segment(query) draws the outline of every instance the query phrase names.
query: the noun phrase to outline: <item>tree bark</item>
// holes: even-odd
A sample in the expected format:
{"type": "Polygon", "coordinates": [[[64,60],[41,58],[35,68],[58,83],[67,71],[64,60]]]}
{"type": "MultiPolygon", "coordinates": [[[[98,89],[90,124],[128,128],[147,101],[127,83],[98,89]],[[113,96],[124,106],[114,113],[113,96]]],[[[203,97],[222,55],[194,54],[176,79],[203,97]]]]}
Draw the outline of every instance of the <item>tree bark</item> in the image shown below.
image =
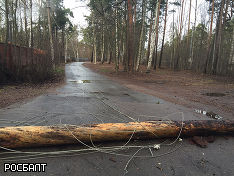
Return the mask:
{"type": "Polygon", "coordinates": [[[141,122],[119,123],[96,124],[84,126],[65,125],[61,126],[32,126],[4,127],[0,128],[0,146],[7,148],[24,148],[46,146],[55,146],[69,144],[77,144],[94,142],[113,141],[129,140],[130,139],[134,140],[135,139],[154,139],[167,138],[182,137],[202,135],[202,136],[218,134],[221,135],[234,135],[234,121],[204,120],[198,121],[187,121],[183,122],[173,121],[155,121],[141,122]]]}
{"type": "Polygon", "coordinates": [[[161,49],[159,63],[159,68],[161,68],[162,59],[163,55],[164,46],[165,34],[166,30],[167,18],[168,2],[168,0],[167,1],[165,12],[164,27],[163,36],[161,49]]]}
{"type": "Polygon", "coordinates": [[[137,14],[136,10],[137,0],[132,0],[134,7],[134,15],[133,20],[134,18],[133,25],[133,60],[132,64],[133,63],[132,67],[132,71],[134,71],[137,60],[136,59],[136,14],[137,14]]]}
{"type": "Polygon", "coordinates": [[[104,18],[103,16],[102,23],[102,44],[101,57],[101,64],[105,63],[104,62],[104,58],[105,44],[105,37],[104,24],[104,18]]]}
{"type": "Polygon", "coordinates": [[[230,53],[229,58],[229,63],[231,66],[231,71],[233,71],[234,69],[234,29],[233,27],[232,36],[232,40],[230,53]]]}
{"type": "MultiPolygon", "coordinates": [[[[119,69],[119,54],[118,50],[119,52],[118,47],[118,10],[116,6],[115,13],[115,69],[117,73],[119,69]]],[[[116,1],[117,3],[117,0],[116,1]]]]}
{"type": "Polygon", "coordinates": [[[138,51],[138,55],[136,65],[136,71],[139,71],[139,67],[142,56],[142,51],[144,47],[143,48],[144,44],[144,31],[145,15],[146,7],[145,0],[143,0],[142,3],[142,18],[141,31],[139,45],[138,51]]]}
{"type": "Polygon", "coordinates": [[[28,48],[29,46],[29,40],[28,35],[27,22],[27,13],[26,8],[27,10],[26,1],[24,1],[24,19],[25,33],[25,37],[26,35],[25,42],[27,43],[25,43],[28,48]]]}
{"type": "Polygon", "coordinates": [[[97,54],[96,40],[96,34],[94,22],[94,17],[92,13],[92,20],[93,34],[93,63],[96,64],[97,60],[97,55],[96,52],[97,54]]]}
{"type": "Polygon", "coordinates": [[[13,14],[13,39],[15,40],[13,40],[16,45],[17,43],[17,36],[18,32],[17,17],[17,12],[18,4],[18,0],[15,0],[14,12],[12,12],[13,14]]]}
{"type": "Polygon", "coordinates": [[[130,0],[126,1],[128,2],[128,32],[127,36],[128,42],[127,48],[128,46],[128,71],[131,71],[132,70],[133,62],[133,19],[132,4],[132,0],[130,0]]]}
{"type": "MultiPolygon", "coordinates": [[[[151,20],[150,24],[149,34],[148,41],[148,45],[147,54],[146,58],[147,62],[148,63],[150,52],[151,38],[152,30],[153,23],[153,20],[151,20]]],[[[153,18],[153,13],[151,10],[151,19],[153,18]]]]}
{"type": "Polygon", "coordinates": [[[223,26],[222,28],[223,22],[222,24],[223,20],[223,16],[224,2],[225,4],[224,0],[221,1],[221,2],[219,14],[217,21],[216,34],[215,50],[214,53],[215,51],[215,56],[214,60],[212,73],[215,74],[217,73],[218,66],[218,62],[220,57],[221,44],[222,38],[222,32],[223,26]]]}
{"type": "Polygon", "coordinates": [[[33,36],[33,23],[32,10],[33,6],[32,8],[32,0],[30,0],[30,47],[33,48],[34,47],[33,36]]]}
{"type": "Polygon", "coordinates": [[[209,60],[210,56],[211,44],[212,31],[213,23],[214,9],[214,0],[212,0],[212,10],[211,19],[210,30],[208,38],[207,47],[206,60],[204,70],[203,72],[206,74],[207,72],[209,60]]]}
{"type": "Polygon", "coordinates": [[[173,11],[173,24],[172,29],[173,27],[172,33],[173,31],[172,38],[172,48],[171,57],[170,64],[170,68],[174,68],[175,60],[174,62],[175,58],[174,60],[175,46],[175,40],[174,42],[175,36],[175,26],[174,28],[175,24],[175,19],[174,18],[175,12],[174,8],[173,11]]]}
{"type": "Polygon", "coordinates": [[[159,0],[157,3],[155,11],[155,19],[153,27],[153,32],[151,36],[150,52],[148,63],[147,68],[147,72],[151,72],[150,71],[152,65],[153,57],[154,49],[155,51],[156,40],[158,32],[158,22],[159,16],[160,6],[161,0],[159,0]]]}
{"type": "Polygon", "coordinates": [[[178,69],[179,68],[180,56],[181,58],[180,53],[181,39],[182,33],[183,19],[184,5],[184,0],[182,0],[182,7],[180,16],[180,20],[179,31],[177,45],[177,55],[176,60],[175,69],[178,69]]]}
{"type": "Polygon", "coordinates": [[[51,57],[52,66],[53,70],[55,70],[55,66],[54,55],[54,49],[53,42],[52,33],[51,24],[50,15],[51,17],[50,12],[50,5],[48,0],[46,1],[47,3],[47,7],[48,21],[49,33],[50,39],[50,43],[51,57]]]}
{"type": "Polygon", "coordinates": [[[6,23],[5,21],[6,25],[6,35],[5,42],[8,43],[9,41],[9,11],[8,4],[9,6],[8,1],[9,0],[5,0],[5,19],[6,23]]]}
{"type": "Polygon", "coordinates": [[[67,56],[68,42],[68,36],[65,35],[65,52],[64,50],[65,61],[63,62],[67,63],[67,56]]]}
{"type": "Polygon", "coordinates": [[[197,1],[199,0],[196,0],[195,3],[195,16],[194,14],[195,17],[194,28],[192,32],[192,36],[190,46],[190,52],[191,64],[191,68],[194,62],[194,45],[195,47],[194,42],[194,32],[196,28],[197,18],[197,10],[198,2],[197,1]]]}
{"type": "Polygon", "coordinates": [[[231,1],[231,19],[233,16],[234,9],[233,11],[234,7],[234,1],[231,1]]]}

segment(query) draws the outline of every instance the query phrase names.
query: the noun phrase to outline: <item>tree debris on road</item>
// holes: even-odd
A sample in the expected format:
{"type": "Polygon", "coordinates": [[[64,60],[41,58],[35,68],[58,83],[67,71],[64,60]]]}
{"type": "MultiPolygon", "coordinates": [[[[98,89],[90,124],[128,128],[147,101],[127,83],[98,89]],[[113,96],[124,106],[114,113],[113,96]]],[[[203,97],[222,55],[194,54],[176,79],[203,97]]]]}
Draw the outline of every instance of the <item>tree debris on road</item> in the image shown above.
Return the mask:
{"type": "Polygon", "coordinates": [[[7,148],[25,148],[30,147],[49,146],[53,146],[69,144],[75,144],[79,143],[85,145],[85,143],[101,142],[106,141],[116,141],[136,139],[149,139],[170,138],[177,137],[177,138],[189,136],[204,136],[217,134],[228,135],[226,134],[234,135],[234,121],[229,121],[207,120],[199,121],[193,120],[191,121],[186,121],[182,122],[174,121],[156,121],[140,122],[118,123],[95,124],[91,125],[83,126],[65,125],[61,126],[38,126],[4,127],[0,127],[0,146],[7,148]]]}

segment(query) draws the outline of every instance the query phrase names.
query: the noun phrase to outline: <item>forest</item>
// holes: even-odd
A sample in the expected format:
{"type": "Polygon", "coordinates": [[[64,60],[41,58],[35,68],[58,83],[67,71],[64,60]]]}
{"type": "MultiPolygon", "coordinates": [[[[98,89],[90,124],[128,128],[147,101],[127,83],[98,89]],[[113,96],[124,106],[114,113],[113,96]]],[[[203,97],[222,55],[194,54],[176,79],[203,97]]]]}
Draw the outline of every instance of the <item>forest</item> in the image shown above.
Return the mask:
{"type": "MultiPolygon", "coordinates": [[[[147,67],[147,72],[161,68],[168,68],[176,71],[181,70],[190,70],[201,73],[219,75],[234,75],[234,6],[232,0],[188,0],[190,1],[181,0],[89,0],[87,5],[90,11],[86,18],[88,25],[84,27],[80,27],[72,24],[73,12],[69,8],[65,8],[62,0],[0,0],[0,42],[26,47],[39,49],[47,52],[51,62],[51,68],[55,68],[55,64],[64,63],[70,59],[79,57],[79,45],[88,47],[92,52],[86,53],[93,63],[101,62],[114,63],[116,72],[122,64],[124,71],[133,72],[137,72],[141,70],[141,66],[147,67]],[[83,36],[80,42],[79,36],[83,36]]],[[[4,71],[4,58],[1,61],[1,70],[4,71]]]]}
{"type": "Polygon", "coordinates": [[[114,62],[117,72],[121,63],[126,71],[139,71],[142,65],[147,66],[147,72],[161,68],[169,68],[175,70],[190,70],[201,73],[219,75],[233,75],[234,71],[234,20],[233,16],[234,8],[233,1],[229,0],[205,0],[201,1],[197,0],[179,1],[165,0],[90,0],[89,6],[91,13],[87,18],[89,27],[82,29],[84,37],[83,41],[93,47],[92,61],[95,63],[114,62]]]}
{"type": "MultiPolygon", "coordinates": [[[[6,79],[11,78],[14,73],[9,73],[9,70],[6,65],[7,59],[9,55],[15,56],[10,61],[17,70],[28,70],[33,67],[36,68],[41,66],[47,64],[47,69],[46,74],[54,70],[56,66],[67,61],[71,58],[70,53],[71,53],[73,57],[78,57],[78,33],[77,26],[72,24],[70,20],[73,18],[73,14],[71,10],[67,8],[63,5],[63,0],[54,0],[50,1],[42,0],[0,0],[0,42],[3,47],[2,57],[0,61],[1,68],[0,73],[2,75],[8,75],[6,79]],[[35,59],[35,56],[31,55],[26,62],[32,62],[32,64],[18,64],[14,59],[23,61],[23,57],[19,54],[14,54],[18,52],[17,48],[21,47],[20,53],[22,53],[23,48],[34,48],[36,53],[43,53],[46,55],[44,60],[48,60],[50,62],[42,63],[33,62],[33,56],[35,59]],[[6,50],[6,45],[12,46],[10,54],[6,50]],[[22,68],[24,67],[31,67],[29,68],[22,68]]],[[[28,75],[24,75],[25,78],[28,75]]],[[[20,74],[25,74],[21,72],[20,74]]]]}

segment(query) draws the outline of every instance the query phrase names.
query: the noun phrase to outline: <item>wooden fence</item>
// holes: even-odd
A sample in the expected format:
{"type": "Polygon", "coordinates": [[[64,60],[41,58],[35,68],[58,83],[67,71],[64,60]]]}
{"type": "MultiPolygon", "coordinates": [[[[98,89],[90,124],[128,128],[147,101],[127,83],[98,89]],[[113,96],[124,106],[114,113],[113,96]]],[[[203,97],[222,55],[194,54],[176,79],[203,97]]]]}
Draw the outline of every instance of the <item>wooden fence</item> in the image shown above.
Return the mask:
{"type": "Polygon", "coordinates": [[[51,70],[51,61],[50,56],[47,52],[42,50],[24,47],[19,46],[10,44],[0,43],[0,83],[6,81],[10,80],[9,79],[13,80],[26,81],[42,81],[46,79],[50,76],[51,70]]]}

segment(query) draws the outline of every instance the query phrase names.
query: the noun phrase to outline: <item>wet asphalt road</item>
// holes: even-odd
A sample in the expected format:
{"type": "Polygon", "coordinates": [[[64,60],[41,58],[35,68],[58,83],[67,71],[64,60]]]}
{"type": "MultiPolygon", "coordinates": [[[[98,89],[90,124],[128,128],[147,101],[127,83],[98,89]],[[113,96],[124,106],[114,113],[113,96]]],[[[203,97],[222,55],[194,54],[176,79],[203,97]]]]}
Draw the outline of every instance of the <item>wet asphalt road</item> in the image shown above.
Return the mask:
{"type": "MultiPolygon", "coordinates": [[[[127,122],[132,121],[129,117],[134,118],[139,121],[154,120],[165,120],[169,119],[181,121],[183,115],[185,120],[198,119],[200,120],[208,118],[194,112],[194,110],[170,103],[152,96],[133,91],[114,82],[103,76],[93,72],[82,65],[82,63],[77,62],[66,65],[66,84],[55,92],[43,95],[22,104],[16,104],[4,109],[0,109],[0,126],[44,125],[67,124],[71,124],[80,125],[98,123],[117,122],[127,122]]],[[[66,156],[60,156],[43,155],[42,158],[33,159],[34,156],[27,156],[23,153],[16,154],[0,152],[0,175],[27,175],[24,173],[3,173],[3,163],[7,162],[32,163],[47,163],[46,173],[30,173],[29,175],[129,175],[176,175],[180,176],[187,175],[228,175],[226,176],[234,175],[234,142],[233,138],[217,137],[216,141],[208,145],[208,148],[203,149],[191,144],[189,140],[184,140],[171,145],[163,145],[159,151],[153,151],[154,158],[149,158],[141,157],[132,159],[127,166],[127,163],[131,157],[138,149],[125,150],[117,153],[131,156],[123,156],[99,152],[88,154],[76,155],[79,153],[73,153],[66,156]],[[24,160],[14,158],[10,158],[11,162],[3,159],[13,157],[25,156],[24,160]],[[128,172],[125,171],[125,166],[128,172]]],[[[44,151],[78,150],[85,147],[77,146],[62,146],[58,147],[31,149],[25,149],[22,151],[44,151]]],[[[161,143],[156,139],[155,141],[131,141],[128,145],[144,145],[161,143]]],[[[143,156],[150,156],[152,155],[149,149],[143,149],[137,154],[143,156]]],[[[99,146],[109,146],[124,145],[126,141],[106,144],[96,144],[99,146]]],[[[164,144],[171,142],[167,141],[164,144]]]]}

